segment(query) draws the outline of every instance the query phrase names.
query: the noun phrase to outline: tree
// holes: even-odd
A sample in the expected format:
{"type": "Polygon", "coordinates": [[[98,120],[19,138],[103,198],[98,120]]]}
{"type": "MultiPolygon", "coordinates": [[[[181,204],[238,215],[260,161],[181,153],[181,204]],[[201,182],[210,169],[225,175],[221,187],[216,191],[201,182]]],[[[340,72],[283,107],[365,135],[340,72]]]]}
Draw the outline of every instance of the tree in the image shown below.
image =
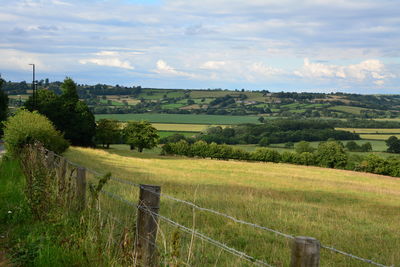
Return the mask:
{"type": "Polygon", "coordinates": [[[360,151],[361,147],[354,141],[350,141],[348,142],[347,142],[345,147],[350,151],[360,151]]]}
{"type": "Polygon", "coordinates": [[[400,140],[395,136],[391,136],[385,141],[387,146],[388,146],[387,151],[387,152],[392,153],[400,153],[400,140]]]}
{"type": "Polygon", "coordinates": [[[310,153],[314,152],[315,148],[313,148],[309,142],[305,141],[301,141],[294,145],[295,149],[296,152],[300,154],[306,152],[310,152],[310,153]]]}
{"type": "Polygon", "coordinates": [[[332,168],[342,168],[346,166],[347,162],[347,156],[342,145],[335,141],[328,141],[326,142],[322,142],[320,143],[316,152],[316,159],[320,166],[332,168]]]}
{"type": "Polygon", "coordinates": [[[120,125],[119,121],[115,120],[107,119],[100,119],[97,124],[95,139],[97,143],[101,143],[104,148],[105,145],[108,150],[110,144],[118,142],[120,134],[120,125]]]}
{"type": "Polygon", "coordinates": [[[5,81],[0,77],[0,136],[2,135],[3,131],[2,121],[6,120],[7,119],[8,111],[8,97],[6,93],[2,90],[2,87],[5,81]]]}
{"type": "Polygon", "coordinates": [[[264,123],[265,122],[265,118],[261,116],[258,118],[258,120],[260,123],[264,123]]]}
{"type": "MultiPolygon", "coordinates": [[[[59,96],[51,91],[45,90],[38,90],[36,107],[37,111],[50,119],[58,130],[64,133],[64,137],[71,142],[72,145],[87,146],[93,146],[94,144],[95,129],[96,125],[94,116],[85,103],[79,100],[77,92],[77,87],[74,81],[70,78],[66,78],[61,86],[62,94],[59,96]]],[[[28,110],[34,111],[35,107],[31,96],[26,103],[25,106],[28,110]]]]}
{"type": "Polygon", "coordinates": [[[156,146],[159,138],[157,131],[149,122],[145,121],[138,122],[128,122],[123,130],[123,134],[125,141],[125,143],[130,145],[131,150],[137,148],[139,152],[142,152],[144,148],[150,149],[156,146]]]}

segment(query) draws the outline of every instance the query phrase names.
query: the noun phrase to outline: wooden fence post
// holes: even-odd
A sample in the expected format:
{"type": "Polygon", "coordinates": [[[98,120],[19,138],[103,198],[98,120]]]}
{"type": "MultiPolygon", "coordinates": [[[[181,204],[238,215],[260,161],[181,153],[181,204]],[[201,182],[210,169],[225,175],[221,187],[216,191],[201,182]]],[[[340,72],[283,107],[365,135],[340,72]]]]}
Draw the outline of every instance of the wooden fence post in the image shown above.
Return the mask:
{"type": "Polygon", "coordinates": [[[294,239],[292,247],[291,260],[291,267],[319,267],[320,255],[320,242],[316,239],[311,237],[307,237],[299,236],[294,239]]]}
{"type": "Polygon", "coordinates": [[[60,193],[64,192],[65,188],[65,181],[67,169],[67,160],[63,157],[61,157],[60,162],[59,168],[58,171],[58,177],[59,189],[59,193],[60,193]]]}
{"type": "Polygon", "coordinates": [[[47,162],[47,168],[52,169],[54,168],[54,161],[55,155],[53,151],[48,151],[47,156],[46,164],[47,162]]]}
{"type": "Polygon", "coordinates": [[[140,266],[157,266],[156,240],[158,224],[158,213],[159,209],[161,186],[146,185],[140,184],[140,190],[138,208],[138,213],[136,230],[135,253],[136,258],[140,266]]]}
{"type": "Polygon", "coordinates": [[[85,208],[86,202],[86,169],[82,167],[78,167],[77,170],[77,174],[76,189],[78,206],[78,210],[81,211],[85,208]]]}

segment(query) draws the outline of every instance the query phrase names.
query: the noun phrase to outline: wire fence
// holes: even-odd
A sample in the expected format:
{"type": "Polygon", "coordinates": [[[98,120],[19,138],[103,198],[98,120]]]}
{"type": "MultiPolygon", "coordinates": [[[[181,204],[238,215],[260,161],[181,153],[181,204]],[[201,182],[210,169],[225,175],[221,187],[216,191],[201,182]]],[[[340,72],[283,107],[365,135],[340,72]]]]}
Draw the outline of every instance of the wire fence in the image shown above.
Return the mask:
{"type": "MultiPolygon", "coordinates": [[[[249,262],[257,266],[273,266],[268,263],[260,260],[241,251],[240,251],[210,237],[205,235],[194,229],[189,228],[167,217],[154,212],[145,207],[128,200],[117,194],[103,189],[101,193],[112,199],[124,203],[134,209],[143,210],[167,223],[188,234],[192,235],[225,251],[231,254],[249,262]]],[[[188,206],[195,209],[206,212],[226,218],[236,223],[249,226],[261,230],[273,233],[291,240],[295,239],[295,236],[264,226],[242,220],[218,211],[200,206],[190,201],[184,200],[162,193],[156,192],[131,181],[111,176],[110,179],[122,184],[140,188],[160,197],[162,197],[188,206]]],[[[368,259],[351,254],[327,245],[321,244],[321,248],[343,255],[362,262],[381,267],[393,267],[376,262],[370,259],[368,259]]],[[[100,177],[105,175],[87,167],[83,167],[59,155],[55,154],[53,155],[57,158],[59,163],[64,158],[67,163],[77,168],[84,168],[95,176],[100,177]]],[[[122,224],[116,217],[112,218],[122,224]]],[[[60,166],[58,162],[55,166],[60,166]]]]}

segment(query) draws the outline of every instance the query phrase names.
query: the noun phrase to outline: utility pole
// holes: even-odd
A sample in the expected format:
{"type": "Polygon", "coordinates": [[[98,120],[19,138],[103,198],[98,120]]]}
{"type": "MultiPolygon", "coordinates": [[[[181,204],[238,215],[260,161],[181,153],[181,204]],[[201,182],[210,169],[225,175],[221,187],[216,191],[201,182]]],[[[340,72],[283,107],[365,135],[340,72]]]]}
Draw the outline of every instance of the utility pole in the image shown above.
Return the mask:
{"type": "Polygon", "coordinates": [[[33,75],[32,86],[32,90],[33,106],[35,110],[36,108],[36,88],[35,73],[35,64],[30,64],[28,65],[32,65],[33,69],[33,75]]]}

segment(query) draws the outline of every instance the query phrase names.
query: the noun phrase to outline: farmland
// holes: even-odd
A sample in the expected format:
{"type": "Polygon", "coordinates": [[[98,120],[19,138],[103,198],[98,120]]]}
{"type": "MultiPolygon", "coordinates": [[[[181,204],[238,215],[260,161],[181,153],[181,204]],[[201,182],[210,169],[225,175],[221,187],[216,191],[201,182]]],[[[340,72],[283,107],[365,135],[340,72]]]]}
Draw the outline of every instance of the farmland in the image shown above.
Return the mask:
{"type": "Polygon", "coordinates": [[[96,115],[96,121],[103,118],[114,119],[122,121],[141,120],[146,120],[153,123],[161,123],[184,124],[229,124],[252,123],[258,123],[258,116],[239,116],[217,115],[205,115],[183,114],[159,114],[146,113],[142,114],[100,114],[96,115]]]}
{"type": "MultiPolygon", "coordinates": [[[[116,176],[136,182],[161,185],[164,193],[183,199],[192,201],[201,206],[211,208],[245,220],[269,227],[289,234],[312,236],[318,239],[324,244],[333,246],[359,256],[371,258],[387,265],[394,264],[400,261],[400,255],[396,252],[400,244],[400,240],[397,235],[399,216],[397,211],[400,207],[400,179],[348,171],[269,163],[255,163],[158,156],[158,151],[147,151],[143,154],[129,151],[127,146],[117,145],[106,151],[72,147],[65,155],[75,162],[103,173],[110,171],[116,176]]],[[[161,214],[189,227],[193,227],[201,232],[258,258],[277,266],[288,266],[290,252],[290,242],[282,237],[248,227],[199,211],[194,212],[190,208],[162,198],[161,214]]],[[[223,252],[207,246],[198,240],[194,242],[192,265],[213,266],[218,258],[219,266],[238,265],[237,259],[233,259],[223,252]],[[207,260],[200,256],[207,253],[207,260]]],[[[359,262],[322,249],[321,262],[322,266],[365,266],[359,262]]],[[[111,182],[107,188],[132,201],[137,201],[137,191],[111,182]]],[[[175,230],[161,224],[162,236],[171,236],[175,230]]],[[[181,247],[186,249],[190,241],[190,236],[182,237],[181,247]]],[[[183,248],[182,256],[186,258],[187,254],[183,248]]],[[[159,241],[164,242],[161,235],[159,241]]]]}

